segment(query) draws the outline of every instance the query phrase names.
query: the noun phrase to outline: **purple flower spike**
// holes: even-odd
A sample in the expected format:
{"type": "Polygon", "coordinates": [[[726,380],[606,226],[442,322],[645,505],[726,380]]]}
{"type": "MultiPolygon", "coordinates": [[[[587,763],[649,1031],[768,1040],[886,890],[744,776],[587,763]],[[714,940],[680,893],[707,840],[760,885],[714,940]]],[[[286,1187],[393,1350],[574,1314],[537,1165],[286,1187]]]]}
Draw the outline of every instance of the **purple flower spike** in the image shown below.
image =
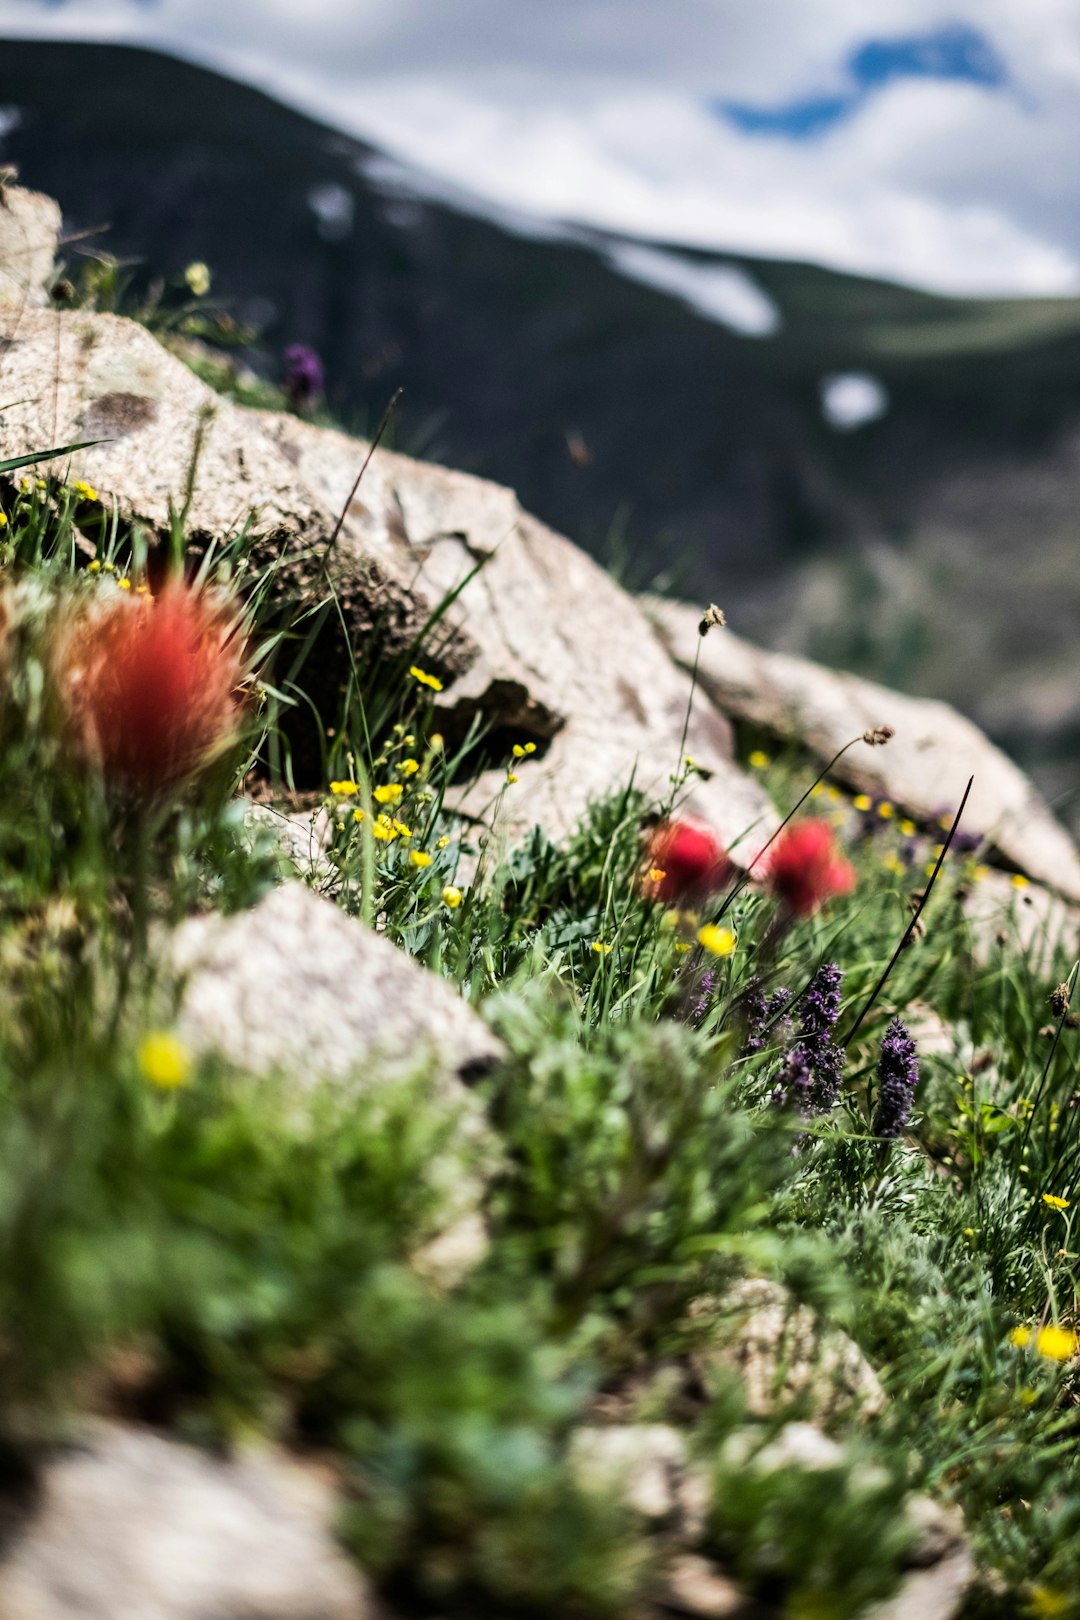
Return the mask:
{"type": "Polygon", "coordinates": [[[873,1135],[884,1141],[897,1140],[906,1128],[919,1078],[916,1046],[901,1020],[894,1016],[883,1038],[878,1068],[878,1097],[872,1124],[873,1135]]]}
{"type": "Polygon", "coordinates": [[[295,344],[288,347],[284,352],[285,372],[285,387],[291,404],[296,409],[309,405],[324,392],[325,374],[321,358],[313,348],[304,344],[295,344]]]}
{"type": "Polygon", "coordinates": [[[812,1114],[829,1112],[838,1100],[843,1077],[844,1052],[832,1038],[839,1012],[842,971],[834,964],[823,964],[816,973],[800,1003],[800,1024],[798,1036],[781,1072],[775,1096],[780,1105],[795,1108],[805,1119],[812,1114]]]}

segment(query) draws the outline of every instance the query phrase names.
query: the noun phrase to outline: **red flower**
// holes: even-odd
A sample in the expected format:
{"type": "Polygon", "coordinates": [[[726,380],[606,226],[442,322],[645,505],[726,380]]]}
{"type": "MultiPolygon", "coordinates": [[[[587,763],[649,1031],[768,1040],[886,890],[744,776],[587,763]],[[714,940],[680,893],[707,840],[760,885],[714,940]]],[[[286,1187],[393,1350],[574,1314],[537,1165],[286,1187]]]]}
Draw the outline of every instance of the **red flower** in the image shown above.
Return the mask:
{"type": "Polygon", "coordinates": [[[707,824],[688,820],[663,822],[652,831],[645,853],[646,866],[643,881],[643,890],[648,897],[673,905],[698,904],[727,885],[732,875],[732,866],[716,835],[707,824]]]}
{"type": "Polygon", "coordinates": [[[831,897],[851,892],[855,883],[855,874],[851,864],[837,852],[833,830],[827,823],[817,820],[807,820],[789,825],[779,834],[767,855],[766,880],[770,890],[793,916],[809,916],[831,897]]]}
{"type": "Polygon", "coordinates": [[[159,597],[119,597],[100,612],[85,612],[63,630],[55,664],[69,743],[83,765],[98,770],[108,783],[146,801],[188,783],[235,740],[239,716],[237,689],[241,678],[243,650],[227,612],[209,597],[181,584],[167,587],[159,597]]]}

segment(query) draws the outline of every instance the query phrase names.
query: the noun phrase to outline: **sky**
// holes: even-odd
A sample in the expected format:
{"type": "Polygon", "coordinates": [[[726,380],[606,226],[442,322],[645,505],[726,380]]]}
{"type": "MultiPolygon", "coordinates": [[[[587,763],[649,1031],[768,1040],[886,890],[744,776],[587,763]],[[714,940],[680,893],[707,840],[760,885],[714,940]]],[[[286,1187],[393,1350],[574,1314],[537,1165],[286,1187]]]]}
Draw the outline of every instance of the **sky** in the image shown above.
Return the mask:
{"type": "Polygon", "coordinates": [[[1080,290],[1080,0],[729,0],[224,0],[0,0],[0,35],[122,40],[167,49],[230,73],[380,147],[413,170],[416,188],[453,193],[531,221],[563,220],[659,241],[815,262],[953,293],[1053,295],[1080,290]]]}

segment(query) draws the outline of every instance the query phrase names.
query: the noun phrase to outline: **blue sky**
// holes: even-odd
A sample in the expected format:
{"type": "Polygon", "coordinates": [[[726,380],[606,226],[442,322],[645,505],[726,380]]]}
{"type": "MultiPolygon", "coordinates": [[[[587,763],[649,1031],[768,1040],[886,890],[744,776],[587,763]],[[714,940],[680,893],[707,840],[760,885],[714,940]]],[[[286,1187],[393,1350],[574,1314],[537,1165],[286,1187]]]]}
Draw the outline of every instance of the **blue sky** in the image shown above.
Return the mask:
{"type": "Polygon", "coordinates": [[[1009,87],[1009,73],[1004,59],[985,35],[971,26],[946,24],[929,32],[868,39],[852,47],[844,64],[845,85],[838,90],[812,91],[780,104],[750,104],[732,100],[715,101],[715,113],[745,134],[794,140],[810,140],[825,136],[837,126],[857,116],[871,99],[904,80],[924,80],[977,86],[992,92],[1009,87]]]}
{"type": "Polygon", "coordinates": [[[1080,0],[700,0],[346,0],[40,0],[0,0],[0,34],[101,38],[156,45],[220,67],[384,148],[433,190],[453,188],[532,222],[564,219],[648,237],[756,254],[796,257],[954,292],[1056,294],[1080,290],[1080,0]]]}

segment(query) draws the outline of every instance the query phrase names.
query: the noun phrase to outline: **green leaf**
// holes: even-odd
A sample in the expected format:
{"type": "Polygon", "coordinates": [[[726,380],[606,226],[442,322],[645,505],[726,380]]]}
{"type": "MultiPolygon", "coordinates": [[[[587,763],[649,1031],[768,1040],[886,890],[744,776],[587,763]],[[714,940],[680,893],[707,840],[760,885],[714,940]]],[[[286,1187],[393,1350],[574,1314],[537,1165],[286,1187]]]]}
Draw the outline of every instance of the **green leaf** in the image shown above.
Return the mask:
{"type": "Polygon", "coordinates": [[[60,458],[83,448],[88,448],[106,441],[100,440],[85,441],[58,448],[28,454],[0,461],[0,474],[8,472],[43,461],[60,458]]]}

